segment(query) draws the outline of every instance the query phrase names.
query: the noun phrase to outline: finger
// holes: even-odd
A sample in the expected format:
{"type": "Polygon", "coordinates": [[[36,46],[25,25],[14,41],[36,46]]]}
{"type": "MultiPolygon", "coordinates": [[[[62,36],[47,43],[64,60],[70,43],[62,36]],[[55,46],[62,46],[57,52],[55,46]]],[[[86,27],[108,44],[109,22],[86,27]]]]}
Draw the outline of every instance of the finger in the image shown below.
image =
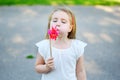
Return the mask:
{"type": "Polygon", "coordinates": [[[52,57],[50,58],[47,59],[49,60],[53,60],[55,58],[52,57]]]}
{"type": "Polygon", "coordinates": [[[52,69],[56,68],[53,66],[52,66],[48,66],[52,69]]]}
{"type": "Polygon", "coordinates": [[[48,59],[47,62],[51,61],[55,61],[52,59],[48,59]]]}
{"type": "Polygon", "coordinates": [[[53,60],[49,60],[49,61],[46,62],[48,63],[54,63],[54,61],[53,60]]]}
{"type": "Polygon", "coordinates": [[[54,63],[49,63],[51,64],[46,64],[49,66],[54,66],[54,63]]]}
{"type": "Polygon", "coordinates": [[[54,63],[50,63],[52,64],[47,64],[50,66],[54,66],[54,63]]]}
{"type": "Polygon", "coordinates": [[[50,63],[52,64],[46,64],[49,66],[54,66],[54,63],[50,63]]]}
{"type": "Polygon", "coordinates": [[[53,62],[55,61],[51,60],[46,63],[55,63],[53,62]]]}

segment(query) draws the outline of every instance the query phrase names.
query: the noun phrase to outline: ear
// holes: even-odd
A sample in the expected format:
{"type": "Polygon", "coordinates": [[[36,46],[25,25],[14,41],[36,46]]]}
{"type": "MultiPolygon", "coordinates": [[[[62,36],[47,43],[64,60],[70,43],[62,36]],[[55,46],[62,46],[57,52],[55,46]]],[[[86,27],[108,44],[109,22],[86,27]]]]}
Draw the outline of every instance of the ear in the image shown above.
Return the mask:
{"type": "Polygon", "coordinates": [[[69,30],[69,32],[71,32],[73,25],[70,25],[69,30]]]}

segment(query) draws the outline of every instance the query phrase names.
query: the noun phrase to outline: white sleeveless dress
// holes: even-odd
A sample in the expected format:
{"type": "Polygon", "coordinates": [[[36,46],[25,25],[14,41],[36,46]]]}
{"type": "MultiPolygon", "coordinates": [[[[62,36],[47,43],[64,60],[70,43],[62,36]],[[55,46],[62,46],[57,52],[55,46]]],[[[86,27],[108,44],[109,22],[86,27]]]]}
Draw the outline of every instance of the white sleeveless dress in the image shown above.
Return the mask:
{"type": "MultiPolygon", "coordinates": [[[[55,69],[52,71],[48,73],[44,74],[42,74],[42,76],[41,80],[77,80],[76,75],[76,63],[79,57],[83,55],[85,46],[88,44],[79,40],[73,39],[72,38],[72,42],[70,47],[66,49],[60,49],[53,47],[52,48],[52,56],[54,57],[54,61],[55,69]]],[[[49,40],[45,39],[47,40],[43,40],[37,43],[36,44],[37,48],[38,46],[38,50],[39,54],[44,58],[45,62],[50,56],[49,40]]]]}

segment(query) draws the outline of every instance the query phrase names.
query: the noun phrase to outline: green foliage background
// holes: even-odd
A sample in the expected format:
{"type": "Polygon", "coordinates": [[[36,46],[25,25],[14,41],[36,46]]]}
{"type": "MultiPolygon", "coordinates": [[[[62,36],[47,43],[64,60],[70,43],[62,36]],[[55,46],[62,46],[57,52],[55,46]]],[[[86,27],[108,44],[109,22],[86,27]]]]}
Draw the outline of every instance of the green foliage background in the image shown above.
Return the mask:
{"type": "Polygon", "coordinates": [[[0,0],[0,6],[6,5],[10,6],[8,5],[100,5],[115,6],[119,6],[120,4],[120,0],[0,0]]]}

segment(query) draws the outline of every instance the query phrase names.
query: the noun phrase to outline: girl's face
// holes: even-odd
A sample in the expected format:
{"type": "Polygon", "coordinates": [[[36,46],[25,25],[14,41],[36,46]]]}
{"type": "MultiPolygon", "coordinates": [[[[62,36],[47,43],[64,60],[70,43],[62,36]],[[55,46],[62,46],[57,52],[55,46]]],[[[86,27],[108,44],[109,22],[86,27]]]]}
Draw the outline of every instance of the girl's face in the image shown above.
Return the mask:
{"type": "Polygon", "coordinates": [[[70,24],[70,19],[68,15],[68,14],[63,11],[57,11],[53,13],[50,23],[50,28],[52,28],[52,26],[56,26],[60,34],[58,35],[62,35],[67,36],[69,31],[70,33],[72,29],[72,28],[70,24]]]}

